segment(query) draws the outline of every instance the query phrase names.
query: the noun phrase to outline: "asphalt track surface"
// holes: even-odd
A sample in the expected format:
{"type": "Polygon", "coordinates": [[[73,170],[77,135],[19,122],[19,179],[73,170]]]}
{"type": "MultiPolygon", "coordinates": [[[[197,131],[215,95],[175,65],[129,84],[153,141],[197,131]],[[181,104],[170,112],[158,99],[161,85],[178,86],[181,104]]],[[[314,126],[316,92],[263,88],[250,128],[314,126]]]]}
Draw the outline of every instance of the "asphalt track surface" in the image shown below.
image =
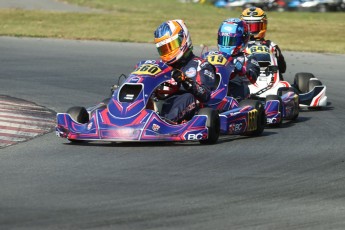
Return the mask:
{"type": "MultiPolygon", "coordinates": [[[[197,143],[154,144],[116,144],[106,143],[78,145],[69,144],[67,140],[56,137],[54,132],[0,150],[0,229],[206,229],[314,229],[345,229],[345,177],[344,98],[345,94],[344,71],[345,55],[285,52],[288,68],[285,78],[290,81],[295,73],[303,71],[312,72],[326,84],[330,104],[326,110],[302,112],[296,122],[284,124],[281,128],[266,129],[262,137],[250,138],[235,136],[222,137],[216,145],[202,146],[197,143]]],[[[73,105],[90,106],[108,96],[110,87],[121,73],[129,73],[138,60],[158,58],[153,45],[86,41],[73,41],[46,39],[25,39],[2,37],[0,41],[0,94],[25,99],[59,112],[63,112],[73,105]]],[[[197,55],[201,49],[196,48],[197,55]]]]}

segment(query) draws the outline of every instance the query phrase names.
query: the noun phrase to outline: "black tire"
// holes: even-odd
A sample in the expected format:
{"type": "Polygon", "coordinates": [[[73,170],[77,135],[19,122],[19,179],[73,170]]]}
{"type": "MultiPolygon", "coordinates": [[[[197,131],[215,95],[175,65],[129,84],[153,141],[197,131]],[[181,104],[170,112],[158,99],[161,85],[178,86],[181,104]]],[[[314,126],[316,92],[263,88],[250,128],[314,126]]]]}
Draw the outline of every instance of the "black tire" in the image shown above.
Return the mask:
{"type": "Polygon", "coordinates": [[[249,131],[245,133],[244,134],[244,135],[249,136],[260,136],[263,132],[267,122],[266,118],[265,111],[263,104],[260,101],[256,100],[244,99],[246,100],[242,100],[239,104],[239,107],[250,106],[254,107],[258,112],[257,115],[257,129],[253,131],[249,131]]]}
{"type": "Polygon", "coordinates": [[[89,122],[89,115],[87,111],[84,107],[80,107],[76,106],[74,107],[72,107],[67,110],[67,113],[70,114],[71,118],[75,121],[79,123],[84,124],[88,122],[89,122]]]}
{"type": "Polygon", "coordinates": [[[309,81],[311,78],[315,78],[315,76],[311,73],[299,72],[301,73],[296,73],[294,80],[294,85],[300,93],[307,93],[309,89],[309,81]]]}
{"type": "Polygon", "coordinates": [[[208,139],[198,141],[202,144],[208,144],[206,145],[214,144],[217,142],[220,134],[220,120],[218,111],[215,110],[210,108],[202,108],[198,113],[198,115],[206,115],[208,116],[207,120],[206,125],[208,129],[208,139]]]}
{"type": "Polygon", "coordinates": [[[283,118],[282,120],[283,110],[282,112],[283,108],[282,102],[283,104],[281,97],[277,95],[267,95],[266,98],[266,102],[269,101],[274,100],[278,100],[280,104],[279,105],[279,111],[281,115],[280,120],[280,122],[276,124],[272,124],[269,126],[274,126],[278,127],[281,126],[282,122],[283,118]]]}
{"type": "Polygon", "coordinates": [[[310,80],[308,86],[309,91],[312,91],[313,90],[315,86],[319,86],[323,84],[322,83],[320,80],[315,80],[317,79],[313,80],[310,80]]]}

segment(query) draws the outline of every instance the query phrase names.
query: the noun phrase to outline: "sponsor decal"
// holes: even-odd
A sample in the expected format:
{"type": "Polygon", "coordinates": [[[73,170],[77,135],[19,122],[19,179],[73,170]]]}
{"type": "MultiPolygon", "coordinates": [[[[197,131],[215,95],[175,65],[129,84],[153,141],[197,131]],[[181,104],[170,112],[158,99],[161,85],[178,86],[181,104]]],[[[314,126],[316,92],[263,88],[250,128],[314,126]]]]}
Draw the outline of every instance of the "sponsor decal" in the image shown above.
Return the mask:
{"type": "Polygon", "coordinates": [[[158,130],[159,132],[160,126],[156,124],[155,124],[152,125],[152,130],[157,132],[158,130]]]}
{"type": "Polygon", "coordinates": [[[257,60],[251,59],[251,63],[254,65],[259,66],[259,62],[258,64],[257,60]]]}
{"type": "Polygon", "coordinates": [[[124,99],[129,100],[133,100],[134,96],[134,94],[127,94],[124,98],[124,99]]]}
{"type": "Polygon", "coordinates": [[[206,138],[203,133],[199,133],[195,134],[193,133],[191,133],[187,135],[187,140],[201,140],[206,138]]]}
{"type": "Polygon", "coordinates": [[[205,93],[205,89],[204,88],[199,86],[198,84],[197,87],[197,92],[201,94],[204,94],[205,93]]]}
{"type": "Polygon", "coordinates": [[[156,64],[156,60],[147,60],[146,59],[145,64],[156,64]]]}
{"type": "Polygon", "coordinates": [[[204,74],[212,79],[214,79],[214,75],[213,72],[210,71],[206,69],[204,72],[204,74]]]}
{"type": "Polygon", "coordinates": [[[204,62],[200,64],[200,67],[203,68],[209,64],[208,62],[204,62]]]}
{"type": "Polygon", "coordinates": [[[93,124],[93,122],[91,122],[87,125],[87,129],[90,130],[92,128],[93,124]]]}
{"type": "Polygon", "coordinates": [[[227,26],[223,28],[225,31],[229,31],[230,33],[232,31],[232,27],[228,26],[227,26]]]}
{"type": "Polygon", "coordinates": [[[274,124],[280,122],[275,118],[267,118],[267,123],[270,124],[274,124]]]}
{"type": "Polygon", "coordinates": [[[130,82],[133,83],[137,83],[138,82],[140,78],[138,77],[133,77],[130,82]]]}
{"type": "Polygon", "coordinates": [[[239,133],[242,129],[243,123],[235,124],[237,123],[231,123],[229,126],[229,133],[232,134],[239,133]]]}
{"type": "Polygon", "coordinates": [[[194,67],[190,67],[185,73],[187,77],[188,77],[192,78],[196,76],[196,72],[197,72],[195,68],[194,67]]]}
{"type": "Polygon", "coordinates": [[[221,34],[220,32],[221,36],[230,36],[232,34],[230,33],[221,32],[221,34]]]}

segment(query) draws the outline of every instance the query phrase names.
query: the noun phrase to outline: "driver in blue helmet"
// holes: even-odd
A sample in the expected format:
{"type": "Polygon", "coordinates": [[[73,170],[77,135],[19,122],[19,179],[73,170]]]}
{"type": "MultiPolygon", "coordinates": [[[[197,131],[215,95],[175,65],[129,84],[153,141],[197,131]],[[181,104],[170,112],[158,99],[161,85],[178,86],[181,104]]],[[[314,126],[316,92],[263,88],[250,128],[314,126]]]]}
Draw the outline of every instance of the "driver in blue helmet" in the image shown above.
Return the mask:
{"type": "Polygon", "coordinates": [[[249,97],[250,93],[249,89],[248,84],[255,84],[257,79],[260,74],[260,67],[255,57],[251,55],[247,55],[244,51],[247,46],[249,39],[249,35],[248,28],[246,22],[237,18],[230,18],[223,21],[220,26],[218,32],[218,47],[219,51],[226,53],[230,55],[234,58],[233,61],[235,67],[233,72],[231,73],[228,90],[228,95],[233,97],[240,101],[244,99],[249,97]]]}

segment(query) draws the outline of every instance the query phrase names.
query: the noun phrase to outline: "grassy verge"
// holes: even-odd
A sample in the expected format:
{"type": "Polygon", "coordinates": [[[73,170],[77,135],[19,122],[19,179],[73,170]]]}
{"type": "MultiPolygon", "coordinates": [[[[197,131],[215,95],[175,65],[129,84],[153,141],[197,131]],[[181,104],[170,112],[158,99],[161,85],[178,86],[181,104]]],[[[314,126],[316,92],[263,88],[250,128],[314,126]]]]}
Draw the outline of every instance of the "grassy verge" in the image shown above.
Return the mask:
{"type": "MultiPolygon", "coordinates": [[[[175,0],[64,0],[69,2],[106,10],[105,13],[70,13],[0,9],[0,35],[38,37],[49,37],[73,39],[85,39],[151,43],[153,39],[153,32],[163,21],[178,18],[184,19],[190,31],[194,45],[204,44],[215,47],[217,30],[221,21],[230,17],[238,17],[241,11],[230,11],[226,9],[219,9],[210,5],[188,4],[183,4],[175,0]]],[[[285,50],[339,53],[345,54],[345,13],[337,13],[267,12],[269,21],[266,38],[272,40],[285,50]]]]}

